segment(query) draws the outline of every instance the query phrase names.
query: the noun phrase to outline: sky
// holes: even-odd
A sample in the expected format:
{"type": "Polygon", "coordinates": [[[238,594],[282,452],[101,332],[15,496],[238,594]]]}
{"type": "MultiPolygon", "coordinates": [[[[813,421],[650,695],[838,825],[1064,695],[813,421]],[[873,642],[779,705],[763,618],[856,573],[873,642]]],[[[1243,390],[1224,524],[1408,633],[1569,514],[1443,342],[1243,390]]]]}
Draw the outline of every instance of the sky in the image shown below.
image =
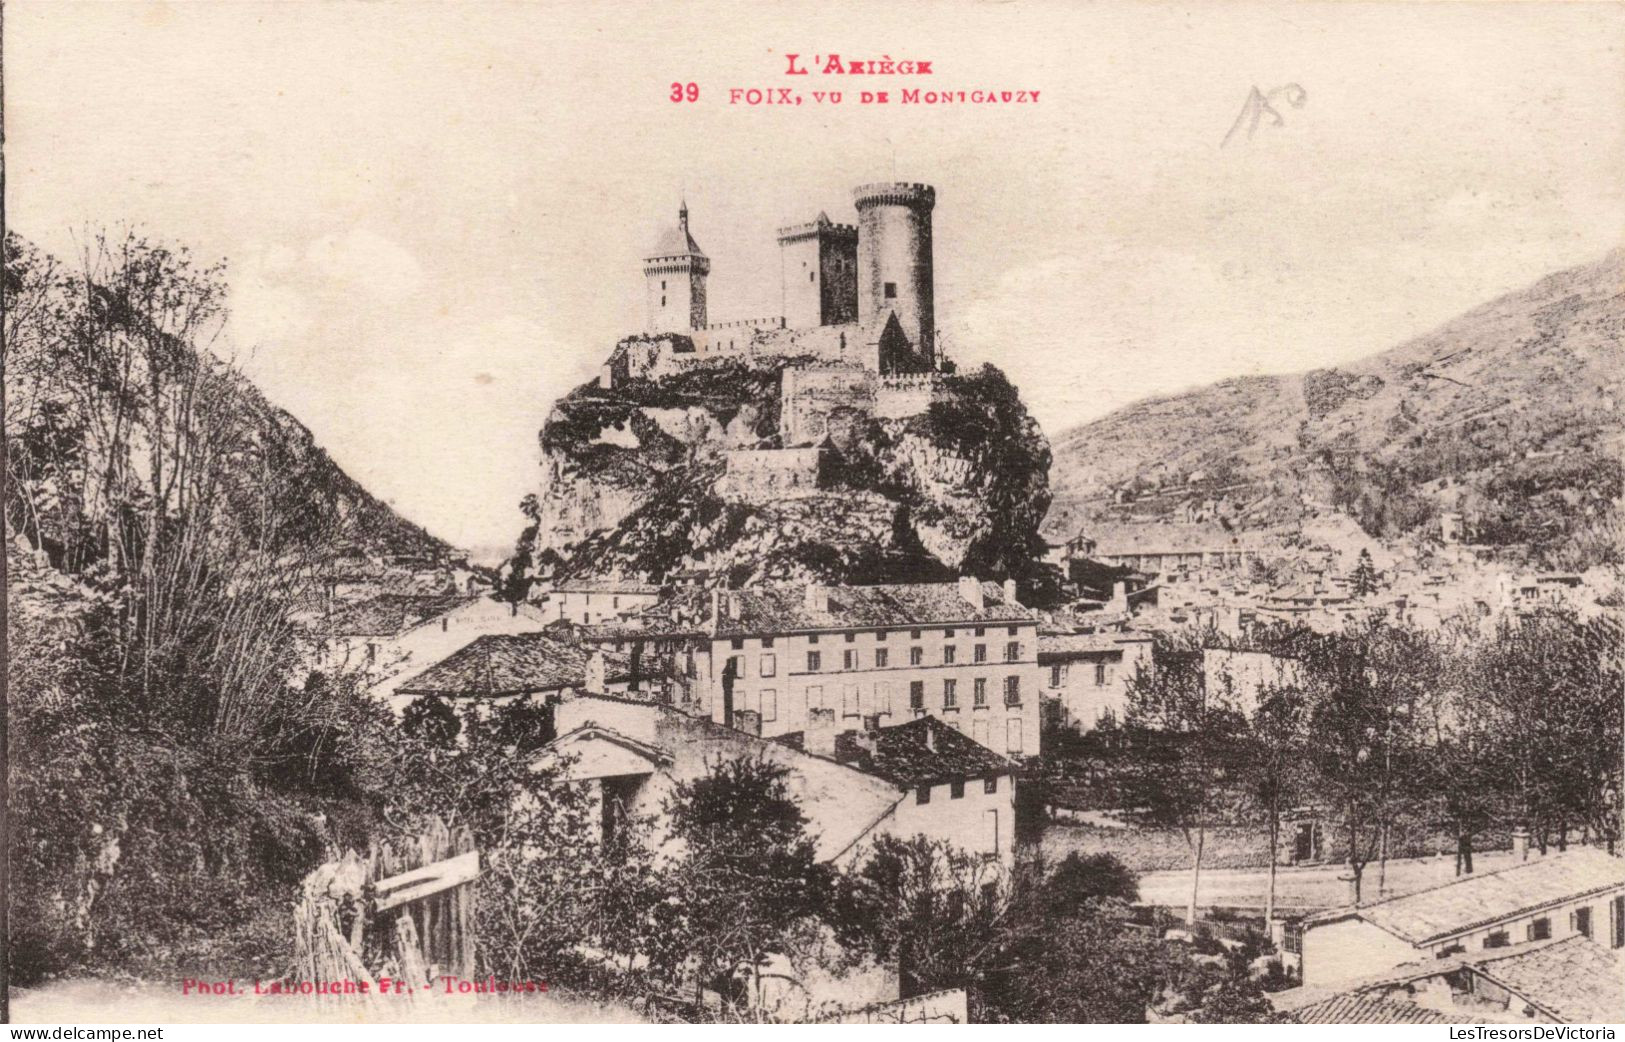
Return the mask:
{"type": "Polygon", "coordinates": [[[457,546],[510,545],[523,523],[516,503],[541,483],[536,435],[556,398],[594,374],[619,337],[642,329],[641,256],[686,197],[694,235],[711,258],[712,321],[778,313],[776,228],[819,213],[852,222],[851,188],[876,179],[933,183],[937,318],[947,350],[961,366],[992,362],[1007,372],[1050,437],[1134,401],[1237,375],[1298,371],[1373,354],[1554,270],[1593,261],[1620,244],[1625,222],[1625,6],[1597,4],[933,3],[307,3],[51,3],[7,3],[4,44],[8,226],[64,255],[91,229],[131,227],[228,261],[233,308],[225,350],[373,494],[457,546]],[[785,77],[785,54],[931,60],[928,77],[785,77]],[[858,90],[1038,90],[1029,105],[857,105],[858,90]],[[842,105],[730,106],[729,88],[842,90],[842,105]],[[1265,93],[1300,86],[1301,106],[1275,95],[1283,123],[1226,138],[1254,87],[1265,93]],[[670,102],[671,83],[697,83],[698,102],[670,102]]]}

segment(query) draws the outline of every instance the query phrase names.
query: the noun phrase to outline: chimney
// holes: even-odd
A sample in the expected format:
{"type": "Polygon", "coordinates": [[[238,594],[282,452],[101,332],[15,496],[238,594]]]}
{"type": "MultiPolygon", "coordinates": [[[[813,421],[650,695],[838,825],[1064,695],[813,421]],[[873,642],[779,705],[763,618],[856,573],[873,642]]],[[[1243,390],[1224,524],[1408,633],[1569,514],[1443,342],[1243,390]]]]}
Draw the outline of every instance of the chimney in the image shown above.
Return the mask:
{"type": "Polygon", "coordinates": [[[1528,856],[1530,834],[1527,828],[1521,825],[1514,828],[1511,833],[1513,858],[1517,861],[1527,860],[1528,856]]]}
{"type": "Polygon", "coordinates": [[[1017,585],[1013,578],[1008,578],[1003,581],[1002,587],[1003,599],[1006,605],[1019,605],[1017,585]]]}
{"type": "Polygon", "coordinates": [[[1118,612],[1126,612],[1129,607],[1125,581],[1115,581],[1113,585],[1111,599],[1108,606],[1108,610],[1118,612]]]}
{"type": "Polygon", "coordinates": [[[924,730],[924,744],[928,752],[935,753],[937,749],[936,726],[933,719],[928,718],[924,730]]]}
{"type": "Polygon", "coordinates": [[[805,607],[808,612],[828,613],[829,593],[828,588],[819,584],[809,584],[805,590],[805,607]]]}
{"type": "Polygon", "coordinates": [[[601,649],[595,648],[590,654],[586,667],[584,688],[588,694],[604,694],[606,689],[606,666],[604,654],[601,649]]]}
{"type": "Polygon", "coordinates": [[[981,585],[979,580],[973,576],[961,576],[958,580],[958,587],[961,597],[974,608],[979,609],[983,608],[983,594],[981,585]]]}
{"type": "Polygon", "coordinates": [[[834,757],[836,732],[835,713],[834,708],[814,708],[809,710],[808,724],[804,734],[803,748],[807,753],[826,757],[834,757]]]}
{"type": "Polygon", "coordinates": [[[736,710],[733,715],[735,728],[750,735],[760,736],[762,723],[761,714],[753,710],[736,710]]]}

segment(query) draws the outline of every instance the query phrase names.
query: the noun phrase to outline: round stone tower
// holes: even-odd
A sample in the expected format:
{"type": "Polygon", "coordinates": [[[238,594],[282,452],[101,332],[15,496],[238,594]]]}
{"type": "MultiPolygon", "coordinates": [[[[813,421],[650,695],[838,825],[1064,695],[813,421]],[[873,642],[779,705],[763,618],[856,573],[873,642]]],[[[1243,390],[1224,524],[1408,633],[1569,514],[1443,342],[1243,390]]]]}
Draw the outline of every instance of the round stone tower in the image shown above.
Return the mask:
{"type": "Polygon", "coordinates": [[[854,202],[858,215],[858,320],[866,325],[890,312],[894,314],[919,364],[924,368],[934,367],[934,289],[931,216],[935,201],[934,187],[915,183],[875,183],[854,189],[854,202]]]}

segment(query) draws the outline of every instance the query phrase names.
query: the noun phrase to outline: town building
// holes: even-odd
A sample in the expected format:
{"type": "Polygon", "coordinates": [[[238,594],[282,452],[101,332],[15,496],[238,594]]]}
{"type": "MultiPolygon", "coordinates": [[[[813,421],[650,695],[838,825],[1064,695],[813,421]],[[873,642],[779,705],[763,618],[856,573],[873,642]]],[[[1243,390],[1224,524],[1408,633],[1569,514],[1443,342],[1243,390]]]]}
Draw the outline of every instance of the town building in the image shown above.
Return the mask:
{"type": "Polygon", "coordinates": [[[1625,861],[1598,848],[1582,847],[1535,858],[1498,871],[1475,874],[1438,887],[1366,905],[1335,909],[1311,916],[1286,931],[1282,960],[1298,969],[1303,984],[1316,986],[1378,973],[1414,961],[1464,955],[1541,941],[1579,936],[1613,951],[1625,947],[1625,861]]]}
{"type": "Polygon", "coordinates": [[[498,707],[522,699],[543,706],[585,692],[607,693],[627,690],[631,679],[631,663],[626,657],[578,642],[564,629],[480,636],[455,652],[395,687],[391,705],[398,712],[420,698],[440,698],[455,704],[479,704],[484,708],[498,707]]]}
{"type": "Polygon", "coordinates": [[[1625,1020],[1625,959],[1618,950],[1609,949],[1579,935],[1408,963],[1368,976],[1347,980],[1328,986],[1301,986],[1269,995],[1273,1007],[1300,1024],[1435,1024],[1439,1023],[1564,1024],[1616,1023],[1625,1020]]]}
{"type": "Polygon", "coordinates": [[[544,590],[538,603],[548,621],[566,621],[581,625],[593,625],[614,620],[630,612],[651,606],[659,601],[661,586],[634,580],[589,578],[561,581],[544,590]]]}
{"type": "Polygon", "coordinates": [[[1061,724],[1083,732],[1110,721],[1121,722],[1126,717],[1129,681],[1141,670],[1152,668],[1152,638],[1148,633],[1134,632],[1075,633],[1044,627],[1039,630],[1038,662],[1044,680],[1043,697],[1058,701],[1061,724]]]}
{"type": "Polygon", "coordinates": [[[314,670],[363,674],[372,696],[389,701],[398,686],[481,635],[539,631],[547,620],[535,606],[500,601],[488,596],[382,594],[341,607],[312,625],[305,640],[305,666],[314,670]]]}
{"type": "Polygon", "coordinates": [[[625,649],[643,644],[640,660],[647,663],[647,685],[672,704],[730,726],[748,726],[769,738],[805,729],[813,711],[826,708],[851,727],[871,715],[893,724],[930,714],[996,752],[1027,757],[1040,752],[1041,675],[1037,659],[1039,614],[1019,604],[1013,582],[995,585],[964,576],[956,582],[865,586],[781,585],[711,591],[709,607],[701,609],[696,590],[619,625],[590,631],[585,638],[625,649]]]}
{"type": "MultiPolygon", "coordinates": [[[[703,776],[719,758],[758,757],[787,768],[786,787],[805,816],[818,859],[844,865],[860,860],[883,835],[906,839],[919,835],[1013,866],[1016,765],[931,717],[883,727],[874,716],[852,728],[840,729],[831,710],[814,711],[805,730],[774,740],[647,701],[587,694],[559,702],[555,709],[556,740],[543,755],[565,765],[569,778],[591,783],[604,833],[612,834],[630,820],[653,817],[660,822],[663,803],[676,784],[703,776]]],[[[671,853],[677,850],[658,832],[649,841],[671,853]]]]}

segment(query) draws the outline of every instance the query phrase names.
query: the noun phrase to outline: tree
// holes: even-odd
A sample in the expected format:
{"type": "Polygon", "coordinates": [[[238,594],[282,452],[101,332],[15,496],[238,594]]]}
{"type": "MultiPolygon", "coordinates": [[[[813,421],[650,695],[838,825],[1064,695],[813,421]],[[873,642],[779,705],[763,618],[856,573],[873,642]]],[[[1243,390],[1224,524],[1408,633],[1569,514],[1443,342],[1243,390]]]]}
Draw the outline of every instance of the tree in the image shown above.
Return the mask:
{"type": "Polygon", "coordinates": [[[709,984],[727,992],[732,974],[741,966],[750,972],[754,1001],[760,1003],[760,967],[796,923],[825,914],[834,898],[834,871],[818,861],[802,812],[785,787],[789,769],[759,755],[708,760],[704,775],[676,783],[663,806],[670,834],[683,850],[672,870],[672,890],[679,902],[672,925],[680,949],[695,966],[696,996],[709,984]]]}
{"type": "Polygon", "coordinates": [[[1191,854],[1192,884],[1186,922],[1195,922],[1207,830],[1234,817],[1237,800],[1235,767],[1246,723],[1237,709],[1218,692],[1209,692],[1202,673],[1200,651],[1178,650],[1164,646],[1153,670],[1142,670],[1129,680],[1127,718],[1133,750],[1124,760],[1118,775],[1120,804],[1131,818],[1145,825],[1179,829],[1191,854]]]}
{"type": "Polygon", "coordinates": [[[1304,752],[1306,711],[1304,696],[1296,688],[1276,685],[1264,688],[1249,724],[1248,743],[1252,754],[1241,760],[1241,770],[1253,805],[1265,821],[1269,844],[1269,875],[1265,911],[1265,930],[1271,929],[1274,919],[1278,854],[1283,813],[1297,800],[1305,788],[1304,752]]]}
{"type": "Polygon", "coordinates": [[[1622,634],[1615,618],[1580,619],[1572,611],[1550,610],[1501,623],[1477,658],[1473,679],[1479,700],[1487,704],[1505,740],[1499,744],[1494,771],[1507,782],[1507,800],[1544,849],[1552,839],[1563,849],[1570,831],[1577,827],[1614,845],[1618,840],[1622,734],[1622,634]]]}
{"type": "Polygon", "coordinates": [[[1115,856],[1110,854],[1081,855],[1072,851],[1058,865],[1042,885],[1051,915],[1058,918],[1081,911],[1092,902],[1115,900],[1131,905],[1139,901],[1138,877],[1115,856]]]}
{"type": "Polygon", "coordinates": [[[1386,859],[1391,826],[1399,806],[1415,803],[1419,775],[1418,708],[1431,683],[1437,682],[1437,660],[1431,654],[1428,638],[1416,631],[1387,626],[1379,621],[1337,635],[1296,634],[1293,640],[1308,698],[1307,762],[1314,768],[1316,788],[1340,816],[1357,903],[1362,899],[1365,866],[1375,857],[1386,859]]]}
{"type": "Polygon", "coordinates": [[[1362,548],[1358,556],[1357,563],[1350,580],[1352,589],[1356,596],[1368,596],[1378,591],[1378,577],[1369,549],[1362,548]]]}

